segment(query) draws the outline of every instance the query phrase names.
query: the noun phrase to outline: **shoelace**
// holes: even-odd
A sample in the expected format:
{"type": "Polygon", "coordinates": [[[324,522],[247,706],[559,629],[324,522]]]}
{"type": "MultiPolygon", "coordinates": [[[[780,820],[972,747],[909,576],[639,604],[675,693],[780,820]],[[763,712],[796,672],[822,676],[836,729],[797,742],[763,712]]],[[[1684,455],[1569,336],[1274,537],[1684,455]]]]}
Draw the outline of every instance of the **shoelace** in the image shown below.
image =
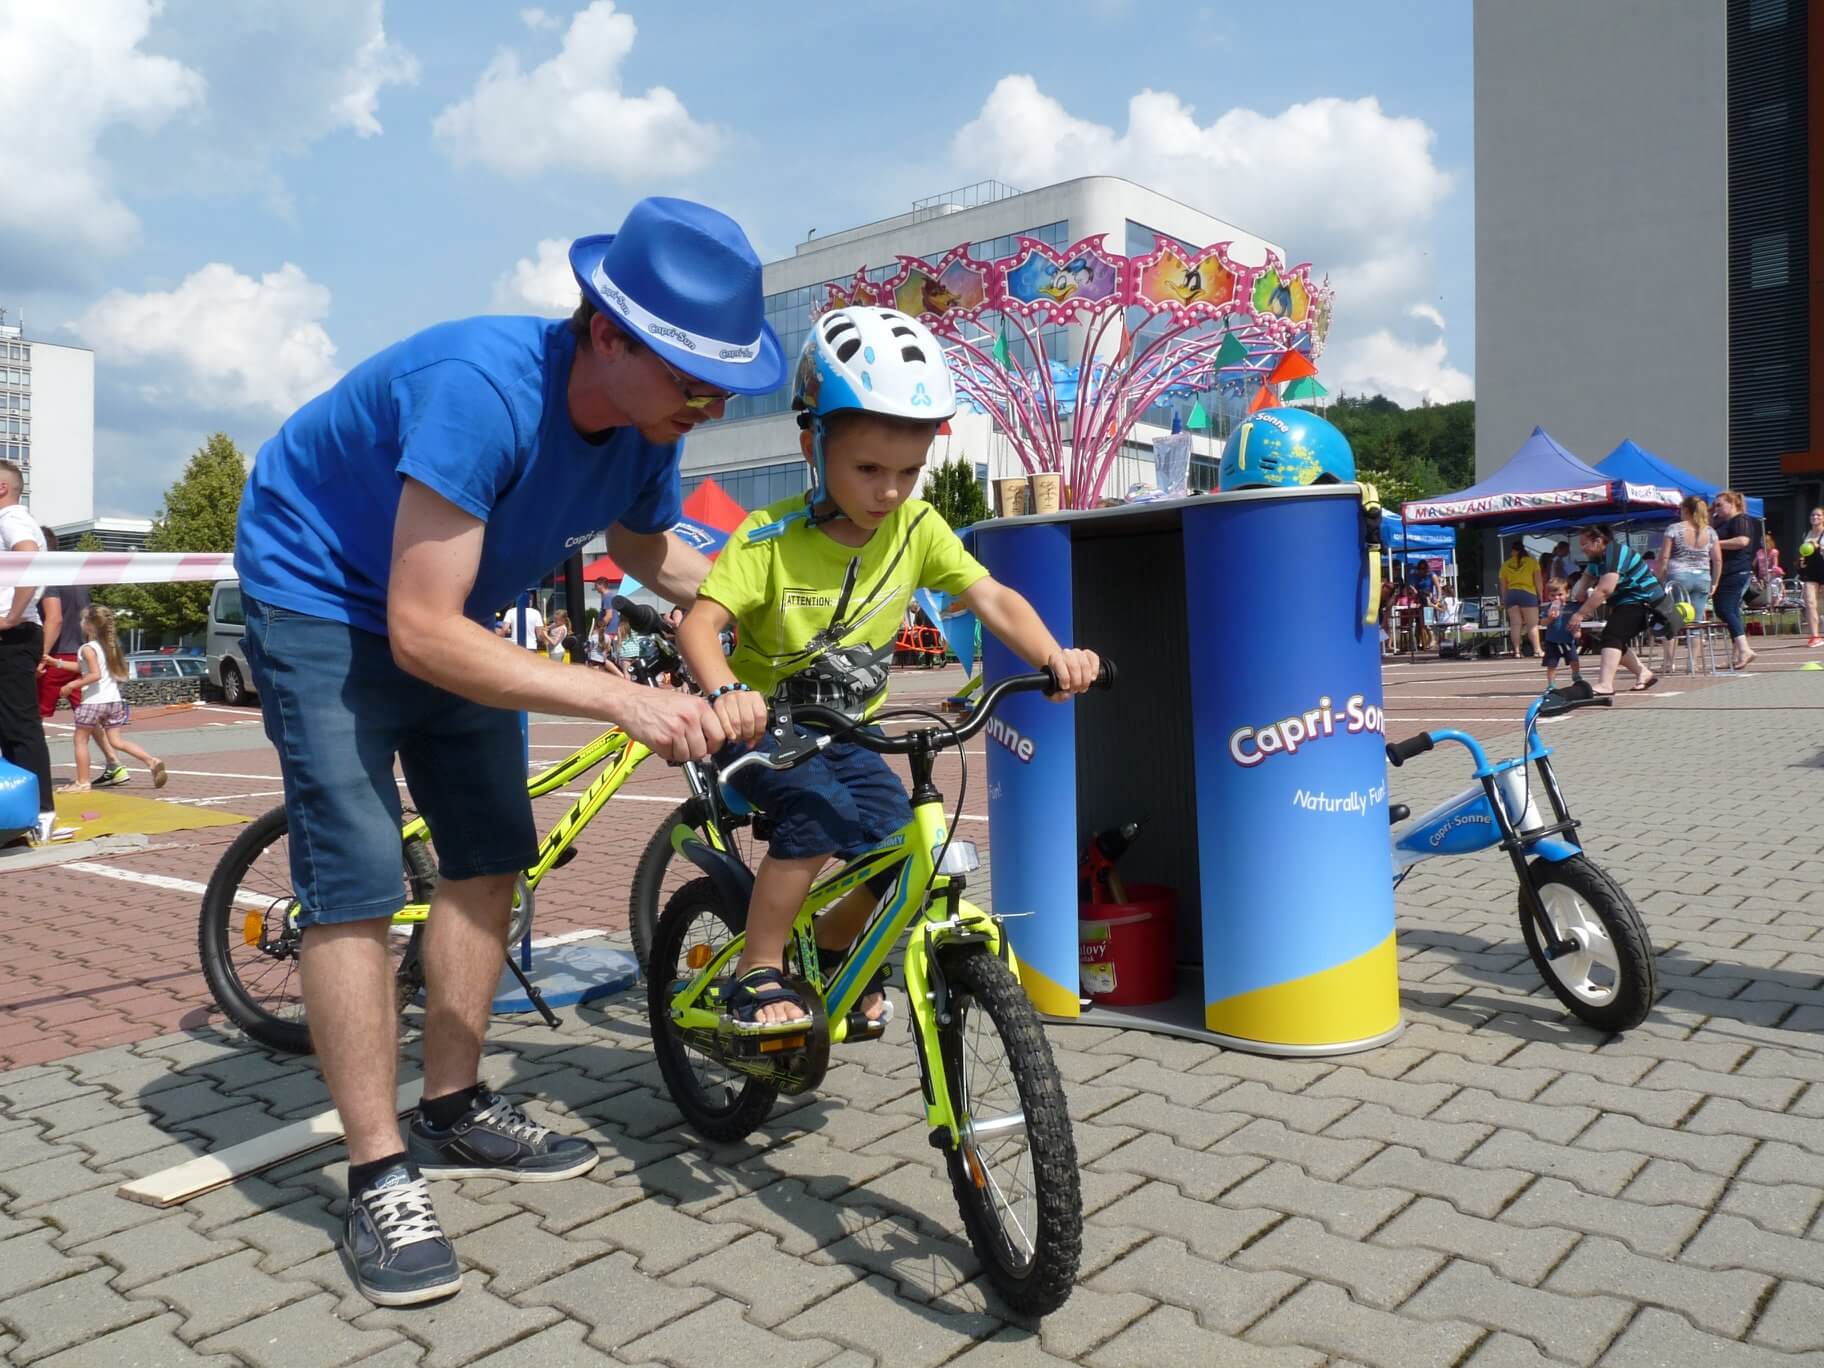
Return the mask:
{"type": "Polygon", "coordinates": [[[473,1124],[490,1126],[506,1133],[516,1139],[535,1146],[541,1143],[550,1130],[532,1121],[518,1106],[503,1099],[496,1099],[493,1103],[477,1115],[473,1124]]]}
{"type": "Polygon", "coordinates": [[[407,1183],[370,1192],[363,1198],[382,1240],[392,1251],[422,1241],[444,1238],[434,1214],[427,1181],[420,1178],[407,1183]]]}

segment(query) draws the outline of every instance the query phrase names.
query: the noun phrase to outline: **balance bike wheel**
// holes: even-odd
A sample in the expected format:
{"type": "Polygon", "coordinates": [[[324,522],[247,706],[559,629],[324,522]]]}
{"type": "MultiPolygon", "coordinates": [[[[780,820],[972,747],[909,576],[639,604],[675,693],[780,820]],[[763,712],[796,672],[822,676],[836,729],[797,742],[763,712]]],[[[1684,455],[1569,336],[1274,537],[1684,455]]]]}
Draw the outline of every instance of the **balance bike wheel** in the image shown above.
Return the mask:
{"type": "Polygon", "coordinates": [[[1564,1006],[1586,1024],[1606,1032],[1623,1032],[1639,1024],[1649,1013],[1657,994],[1656,973],[1651,942],[1635,906],[1616,882],[1586,857],[1578,855],[1557,863],[1537,857],[1529,866],[1530,876],[1558,936],[1578,941],[1580,950],[1547,960],[1533,919],[1527,911],[1523,894],[1519,904],[1521,928],[1528,951],[1546,984],[1564,1006]]]}

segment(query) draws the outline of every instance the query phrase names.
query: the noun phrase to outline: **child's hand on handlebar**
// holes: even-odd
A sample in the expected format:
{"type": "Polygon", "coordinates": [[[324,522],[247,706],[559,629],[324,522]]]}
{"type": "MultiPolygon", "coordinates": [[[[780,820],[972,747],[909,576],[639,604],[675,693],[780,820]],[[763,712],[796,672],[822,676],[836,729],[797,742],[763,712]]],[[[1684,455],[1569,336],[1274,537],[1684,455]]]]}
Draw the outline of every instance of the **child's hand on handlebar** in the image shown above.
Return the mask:
{"type": "Polygon", "coordinates": [[[1062,701],[1071,696],[1085,692],[1097,681],[1101,667],[1100,659],[1094,651],[1071,648],[1055,650],[1044,663],[1060,684],[1059,692],[1046,696],[1054,702],[1062,701]]]}
{"type": "Polygon", "coordinates": [[[732,741],[751,743],[763,735],[767,727],[768,711],[764,696],[756,692],[737,690],[722,695],[713,705],[716,715],[728,737],[732,741]]]}

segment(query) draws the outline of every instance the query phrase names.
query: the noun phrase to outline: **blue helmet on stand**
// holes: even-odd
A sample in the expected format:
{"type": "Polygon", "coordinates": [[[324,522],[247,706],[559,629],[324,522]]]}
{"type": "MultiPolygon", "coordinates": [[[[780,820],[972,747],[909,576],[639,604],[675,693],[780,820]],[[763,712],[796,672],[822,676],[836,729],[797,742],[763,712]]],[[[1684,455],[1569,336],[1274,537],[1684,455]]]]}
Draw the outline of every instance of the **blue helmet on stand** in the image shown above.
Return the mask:
{"type": "Polygon", "coordinates": [[[1357,470],[1349,441],[1335,426],[1307,410],[1292,408],[1270,408],[1249,415],[1232,433],[1223,450],[1217,484],[1220,491],[1254,488],[1354,482],[1357,470]]]}

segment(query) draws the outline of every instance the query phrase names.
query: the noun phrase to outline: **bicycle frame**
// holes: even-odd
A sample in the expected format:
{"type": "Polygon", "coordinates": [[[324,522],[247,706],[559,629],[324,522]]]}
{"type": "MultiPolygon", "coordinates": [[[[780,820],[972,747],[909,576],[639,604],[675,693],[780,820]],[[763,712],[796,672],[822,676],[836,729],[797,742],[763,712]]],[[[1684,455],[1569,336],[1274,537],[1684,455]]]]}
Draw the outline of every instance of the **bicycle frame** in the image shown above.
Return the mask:
{"type": "MultiPolygon", "coordinates": [[[[824,1000],[832,1044],[847,1039],[850,1015],[895,946],[924,918],[923,934],[909,934],[903,965],[925,1080],[927,1123],[958,1141],[961,1123],[951,1108],[942,1052],[936,1048],[937,1031],[948,1015],[947,995],[935,953],[947,944],[980,943],[1018,969],[996,919],[961,897],[965,880],[940,870],[935,861],[947,842],[946,819],[941,797],[931,797],[914,805],[911,821],[891,836],[813,885],[791,928],[805,976],[824,1000]],[[826,982],[819,971],[813,918],[861,884],[897,864],[898,876],[848,955],[826,982]]],[[[745,947],[745,935],[737,934],[671,998],[671,1016],[681,1029],[716,1032],[720,1014],[698,1003],[711,984],[728,972],[745,947]]],[[[700,865],[718,858],[706,854],[698,840],[676,836],[679,851],[700,865]]]]}
{"type": "MultiPolygon", "coordinates": [[[[611,761],[542,840],[536,861],[523,872],[527,887],[535,889],[541,878],[553,868],[577,835],[618,791],[632,773],[652,752],[618,727],[607,730],[564,759],[527,781],[528,798],[545,797],[605,761],[611,761]]],[[[393,919],[394,924],[422,922],[428,914],[428,904],[407,904],[393,919]]],[[[425,818],[416,816],[402,828],[403,840],[429,834],[425,818]]]]}
{"type": "Polygon", "coordinates": [[[1549,759],[1552,749],[1539,741],[1536,723],[1543,699],[1531,703],[1525,718],[1525,750],[1521,756],[1493,763],[1474,736],[1456,729],[1440,729],[1427,733],[1433,742],[1450,741],[1464,746],[1471,755],[1480,792],[1473,788],[1409,822],[1393,839],[1396,880],[1414,865],[1435,855],[1466,853],[1498,845],[1507,852],[1518,877],[1527,909],[1540,931],[1540,942],[1548,959],[1577,948],[1576,943],[1560,941],[1526,867],[1528,858],[1536,854],[1555,864],[1583,853],[1575,834],[1579,824],[1572,818],[1549,759]],[[1530,764],[1536,767],[1555,820],[1545,823],[1525,785],[1524,769],[1530,764]]]}

